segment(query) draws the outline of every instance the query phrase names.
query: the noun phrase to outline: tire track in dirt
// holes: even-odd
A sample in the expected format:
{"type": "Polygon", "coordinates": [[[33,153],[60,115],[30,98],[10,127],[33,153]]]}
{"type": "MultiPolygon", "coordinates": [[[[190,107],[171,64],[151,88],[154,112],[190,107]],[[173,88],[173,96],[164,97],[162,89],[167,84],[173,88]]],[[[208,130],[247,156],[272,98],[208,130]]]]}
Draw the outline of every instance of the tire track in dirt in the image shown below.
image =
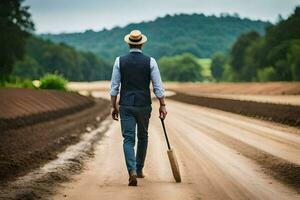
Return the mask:
{"type": "MultiPolygon", "coordinates": [[[[205,120],[197,115],[187,116],[181,113],[182,112],[175,111],[176,115],[180,117],[181,120],[205,133],[212,138],[217,141],[239,152],[246,157],[254,160],[263,167],[265,173],[273,176],[280,181],[288,184],[294,188],[299,192],[300,190],[300,165],[297,164],[271,154],[255,147],[231,136],[226,134],[226,129],[222,131],[215,127],[210,125],[216,123],[221,123],[221,127],[228,126],[225,121],[220,120],[216,117],[208,116],[211,114],[206,114],[204,118],[208,117],[210,120],[205,120]]],[[[300,144],[296,142],[286,141],[273,137],[267,136],[266,138],[282,142],[282,143],[290,145],[296,149],[300,149],[300,144]]],[[[244,128],[252,134],[257,134],[263,137],[263,133],[259,133],[249,129],[250,128],[244,128]]],[[[234,126],[237,124],[231,123],[230,126],[234,126]]]]}

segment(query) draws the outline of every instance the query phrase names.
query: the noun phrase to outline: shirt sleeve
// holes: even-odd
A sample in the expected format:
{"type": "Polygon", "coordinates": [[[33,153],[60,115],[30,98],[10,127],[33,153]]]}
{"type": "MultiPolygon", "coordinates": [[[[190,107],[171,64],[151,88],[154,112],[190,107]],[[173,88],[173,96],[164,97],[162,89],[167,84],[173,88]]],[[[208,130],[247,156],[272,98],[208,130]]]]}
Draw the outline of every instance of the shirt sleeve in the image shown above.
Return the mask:
{"type": "Polygon", "coordinates": [[[117,57],[114,64],[113,69],[111,80],[111,86],[110,95],[113,96],[117,96],[119,94],[119,90],[121,79],[120,69],[119,62],[119,57],[117,57]]]}
{"type": "Polygon", "coordinates": [[[153,87],[153,91],[156,96],[156,97],[160,98],[164,97],[164,90],[161,78],[159,69],[157,63],[155,59],[151,57],[150,62],[151,74],[151,78],[153,87]]]}

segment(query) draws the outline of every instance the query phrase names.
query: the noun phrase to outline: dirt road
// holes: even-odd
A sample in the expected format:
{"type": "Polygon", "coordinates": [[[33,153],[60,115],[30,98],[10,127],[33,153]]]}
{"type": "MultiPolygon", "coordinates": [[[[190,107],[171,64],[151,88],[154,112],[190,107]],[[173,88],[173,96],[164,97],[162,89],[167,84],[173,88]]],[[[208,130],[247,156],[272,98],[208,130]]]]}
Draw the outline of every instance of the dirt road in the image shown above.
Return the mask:
{"type": "MultiPolygon", "coordinates": [[[[176,151],[182,175],[183,183],[175,183],[172,176],[166,152],[166,147],[163,134],[157,114],[157,104],[154,102],[149,135],[149,146],[145,170],[146,178],[143,180],[139,179],[139,187],[127,187],[127,176],[122,148],[122,141],[119,122],[112,122],[109,129],[97,146],[94,158],[87,163],[86,168],[81,174],[76,175],[73,181],[64,184],[58,191],[54,199],[170,199],[174,200],[201,199],[300,199],[299,187],[297,183],[293,186],[288,185],[289,181],[285,181],[285,169],[275,170],[286,165],[294,167],[299,173],[300,159],[300,133],[299,129],[281,127],[275,124],[221,111],[190,105],[169,100],[168,105],[169,114],[166,120],[166,124],[172,145],[176,151]],[[258,155],[263,154],[263,159],[258,155]]],[[[295,178],[300,175],[294,174],[295,178]]]]}

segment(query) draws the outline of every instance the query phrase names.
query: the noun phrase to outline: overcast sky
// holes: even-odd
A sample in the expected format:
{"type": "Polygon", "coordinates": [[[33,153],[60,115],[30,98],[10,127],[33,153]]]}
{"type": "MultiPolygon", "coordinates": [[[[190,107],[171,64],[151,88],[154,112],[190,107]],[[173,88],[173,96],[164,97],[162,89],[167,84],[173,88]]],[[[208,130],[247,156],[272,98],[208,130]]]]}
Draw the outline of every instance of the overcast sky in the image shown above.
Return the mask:
{"type": "Polygon", "coordinates": [[[105,28],[109,29],[115,26],[123,26],[132,22],[139,22],[152,20],[159,16],[163,16],[167,14],[182,13],[202,13],[210,15],[214,14],[218,15],[223,12],[232,13],[237,13],[242,17],[248,17],[252,19],[257,19],[268,20],[274,23],[278,18],[278,13],[285,17],[292,13],[296,5],[300,5],[300,0],[25,0],[24,4],[30,6],[33,19],[36,25],[36,32],[43,33],[49,32],[53,33],[68,32],[81,32],[90,29],[97,31],[105,28]]]}

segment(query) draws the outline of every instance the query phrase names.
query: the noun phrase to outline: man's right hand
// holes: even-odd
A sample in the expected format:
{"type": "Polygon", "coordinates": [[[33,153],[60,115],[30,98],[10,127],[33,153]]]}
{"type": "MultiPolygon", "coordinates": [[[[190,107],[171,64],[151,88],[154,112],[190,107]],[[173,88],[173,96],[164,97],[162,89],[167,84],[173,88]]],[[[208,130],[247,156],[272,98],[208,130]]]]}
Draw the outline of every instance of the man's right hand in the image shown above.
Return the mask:
{"type": "Polygon", "coordinates": [[[119,120],[119,111],[117,107],[115,107],[112,109],[112,113],[110,114],[112,114],[112,118],[117,121],[119,120]]]}
{"type": "Polygon", "coordinates": [[[167,113],[166,106],[161,105],[159,109],[159,118],[164,119],[166,118],[167,113]]]}

